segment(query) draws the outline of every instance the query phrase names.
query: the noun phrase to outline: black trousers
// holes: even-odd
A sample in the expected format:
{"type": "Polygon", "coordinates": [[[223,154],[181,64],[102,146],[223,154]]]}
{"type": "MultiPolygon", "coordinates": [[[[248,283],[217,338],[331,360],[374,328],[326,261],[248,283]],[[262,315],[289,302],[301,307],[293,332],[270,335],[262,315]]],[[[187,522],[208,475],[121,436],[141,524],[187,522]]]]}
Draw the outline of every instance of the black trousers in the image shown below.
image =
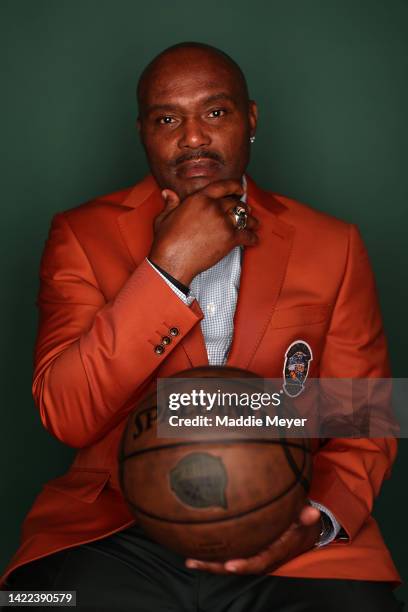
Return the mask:
{"type": "Polygon", "coordinates": [[[77,590],[77,609],[117,612],[352,612],[396,612],[403,609],[403,604],[397,601],[388,583],[351,580],[321,579],[300,579],[270,576],[218,576],[210,573],[187,569],[184,565],[184,559],[152,541],[136,526],[118,535],[114,535],[94,543],[71,548],[27,564],[14,571],[9,578],[7,586],[8,590],[77,590]]]}

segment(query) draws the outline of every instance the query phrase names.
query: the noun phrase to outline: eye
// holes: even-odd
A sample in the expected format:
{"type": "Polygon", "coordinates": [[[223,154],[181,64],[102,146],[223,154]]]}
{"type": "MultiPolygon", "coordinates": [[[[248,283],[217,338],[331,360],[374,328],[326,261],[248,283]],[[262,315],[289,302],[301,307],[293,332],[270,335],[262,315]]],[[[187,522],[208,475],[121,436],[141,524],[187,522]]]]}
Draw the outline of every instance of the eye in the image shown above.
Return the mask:
{"type": "Polygon", "coordinates": [[[209,117],[212,118],[219,118],[223,116],[227,113],[226,109],[215,109],[209,113],[209,117]]]}
{"type": "Polygon", "coordinates": [[[166,125],[171,124],[175,121],[173,117],[169,116],[162,116],[157,119],[157,121],[159,124],[166,125]]]}

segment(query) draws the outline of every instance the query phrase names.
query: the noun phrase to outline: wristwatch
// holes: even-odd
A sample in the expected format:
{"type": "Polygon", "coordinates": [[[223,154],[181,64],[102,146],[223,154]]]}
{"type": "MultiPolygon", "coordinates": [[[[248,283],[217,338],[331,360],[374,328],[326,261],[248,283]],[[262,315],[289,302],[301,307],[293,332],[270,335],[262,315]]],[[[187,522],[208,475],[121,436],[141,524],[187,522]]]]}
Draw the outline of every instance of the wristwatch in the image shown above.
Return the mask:
{"type": "MultiPolygon", "coordinates": [[[[318,538],[314,545],[316,547],[320,547],[323,540],[325,538],[330,534],[333,528],[333,525],[330,518],[327,514],[322,511],[320,516],[321,524],[321,530],[318,538]]],[[[340,541],[345,542],[349,541],[349,537],[346,531],[341,527],[340,530],[336,537],[334,538],[333,542],[340,541]]]]}
{"type": "Polygon", "coordinates": [[[331,533],[333,529],[333,525],[331,520],[328,515],[324,512],[322,511],[320,515],[321,526],[321,530],[318,538],[314,546],[318,547],[320,546],[322,541],[327,535],[331,533]]]}

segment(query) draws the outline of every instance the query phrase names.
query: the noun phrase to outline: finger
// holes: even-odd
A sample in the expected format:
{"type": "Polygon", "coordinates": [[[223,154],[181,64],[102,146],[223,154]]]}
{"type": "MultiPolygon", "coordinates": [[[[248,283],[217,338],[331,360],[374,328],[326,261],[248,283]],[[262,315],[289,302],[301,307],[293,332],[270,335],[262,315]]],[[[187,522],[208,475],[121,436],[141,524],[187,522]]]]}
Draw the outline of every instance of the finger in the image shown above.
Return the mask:
{"type": "Polygon", "coordinates": [[[280,555],[273,554],[268,548],[260,553],[252,557],[245,559],[237,559],[231,560],[225,563],[225,569],[229,572],[240,574],[259,574],[264,573],[270,569],[273,565],[277,565],[280,559],[280,555]]]}
{"type": "Polygon", "coordinates": [[[193,559],[187,559],[185,565],[190,569],[196,569],[202,571],[207,571],[216,574],[223,575],[230,573],[226,569],[224,563],[212,562],[206,562],[193,559]]]}
{"type": "Polygon", "coordinates": [[[165,202],[165,212],[169,212],[178,206],[180,202],[180,199],[176,192],[172,190],[168,189],[163,189],[165,190],[162,190],[161,194],[165,202]]]}
{"type": "Polygon", "coordinates": [[[320,515],[320,510],[308,505],[303,507],[300,513],[298,520],[294,522],[273,542],[265,549],[256,555],[246,559],[234,559],[225,563],[225,568],[230,572],[242,574],[264,573],[273,569],[291,558],[300,554],[309,548],[309,545],[305,545],[302,541],[302,534],[305,528],[315,523],[320,515]]]}
{"type": "Polygon", "coordinates": [[[235,244],[243,246],[256,246],[259,242],[259,238],[256,232],[249,229],[244,229],[242,230],[236,230],[234,235],[235,237],[235,244]]]}
{"type": "Polygon", "coordinates": [[[308,526],[312,525],[316,523],[320,520],[321,514],[319,509],[314,507],[310,505],[305,505],[302,509],[299,515],[298,520],[298,524],[308,526]]]}
{"type": "Polygon", "coordinates": [[[169,189],[164,189],[166,190],[162,190],[161,194],[164,201],[164,209],[156,217],[154,222],[154,226],[157,230],[163,220],[179,205],[180,199],[178,195],[173,191],[169,189]]]}
{"type": "Polygon", "coordinates": [[[226,562],[225,567],[228,571],[241,574],[263,573],[281,564],[288,556],[288,554],[293,547],[297,545],[297,528],[293,522],[289,528],[282,533],[277,539],[270,543],[270,545],[256,555],[245,559],[234,559],[226,562]]]}
{"type": "Polygon", "coordinates": [[[225,180],[221,181],[217,181],[206,186],[201,192],[212,198],[217,199],[223,198],[229,196],[237,196],[241,197],[244,193],[244,190],[240,182],[235,180],[225,180]]]}

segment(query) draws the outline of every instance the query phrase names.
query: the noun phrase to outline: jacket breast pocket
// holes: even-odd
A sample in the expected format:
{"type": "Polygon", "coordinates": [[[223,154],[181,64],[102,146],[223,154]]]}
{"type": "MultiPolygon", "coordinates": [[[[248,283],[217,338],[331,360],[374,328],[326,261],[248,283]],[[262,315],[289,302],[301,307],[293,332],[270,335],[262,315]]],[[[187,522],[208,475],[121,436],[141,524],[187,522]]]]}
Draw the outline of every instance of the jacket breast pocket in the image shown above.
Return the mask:
{"type": "Polygon", "coordinates": [[[280,309],[275,310],[270,321],[270,327],[274,329],[280,329],[292,327],[301,327],[324,323],[329,317],[331,310],[330,304],[312,304],[280,309]]]}
{"type": "Polygon", "coordinates": [[[80,468],[70,468],[68,473],[48,482],[43,486],[47,489],[52,489],[78,500],[88,503],[93,503],[98,497],[108,483],[110,476],[109,470],[80,468]]]}

